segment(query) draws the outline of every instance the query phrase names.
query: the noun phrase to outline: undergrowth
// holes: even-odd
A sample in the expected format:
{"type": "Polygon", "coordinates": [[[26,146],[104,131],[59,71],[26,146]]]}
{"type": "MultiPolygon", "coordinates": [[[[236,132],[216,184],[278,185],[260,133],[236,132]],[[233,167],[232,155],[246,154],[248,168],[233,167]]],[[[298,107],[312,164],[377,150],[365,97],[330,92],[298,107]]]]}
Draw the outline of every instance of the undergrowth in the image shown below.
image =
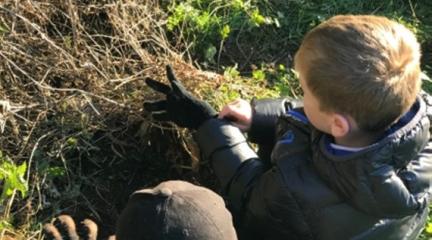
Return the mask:
{"type": "MultiPolygon", "coordinates": [[[[90,217],[99,224],[103,237],[112,233],[116,219],[132,191],[140,187],[152,186],[166,179],[183,179],[218,190],[217,184],[207,163],[200,162],[197,148],[189,132],[170,125],[154,122],[142,108],[142,101],[160,98],[146,87],[143,80],[148,76],[165,82],[164,64],[172,63],[179,79],[196,95],[208,101],[217,108],[236,98],[246,99],[278,96],[301,97],[301,91],[292,68],[292,58],[304,34],[319,23],[336,14],[375,14],[387,16],[404,24],[414,31],[422,44],[423,52],[422,66],[425,73],[431,73],[432,29],[431,2],[426,0],[413,1],[397,0],[378,1],[332,0],[328,1],[310,0],[232,0],[200,0],[166,1],[147,0],[21,1],[6,0],[0,3],[0,188],[0,239],[42,239],[41,224],[60,213],[70,213],[79,218],[90,217]]],[[[432,237],[432,220],[420,238],[427,239],[432,237]]],[[[424,89],[432,93],[432,85],[426,81],[424,89]]]]}

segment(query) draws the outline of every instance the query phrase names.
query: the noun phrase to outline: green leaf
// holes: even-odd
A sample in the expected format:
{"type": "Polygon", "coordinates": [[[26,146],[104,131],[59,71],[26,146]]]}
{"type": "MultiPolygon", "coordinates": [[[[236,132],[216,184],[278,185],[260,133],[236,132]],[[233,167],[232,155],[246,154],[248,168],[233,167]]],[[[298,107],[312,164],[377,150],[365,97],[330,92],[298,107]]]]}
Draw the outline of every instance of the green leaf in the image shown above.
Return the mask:
{"type": "Polygon", "coordinates": [[[232,79],[237,78],[240,74],[240,73],[237,69],[237,63],[235,66],[231,67],[229,67],[225,68],[224,73],[224,77],[227,78],[232,79]]]}
{"type": "Polygon", "coordinates": [[[224,25],[224,26],[220,32],[220,34],[222,38],[222,39],[226,39],[229,35],[231,30],[229,25],[224,25]]]}
{"type": "Polygon", "coordinates": [[[210,24],[211,17],[209,13],[210,12],[204,11],[203,13],[198,16],[195,20],[196,24],[198,28],[198,29],[203,30],[207,30],[209,28],[210,24]]]}
{"type": "Polygon", "coordinates": [[[283,72],[286,71],[286,67],[282,64],[279,64],[278,66],[278,70],[283,72]]]}
{"type": "Polygon", "coordinates": [[[426,227],[425,230],[427,233],[432,234],[432,223],[429,222],[426,227]]]}
{"type": "Polygon", "coordinates": [[[241,10],[245,8],[245,5],[243,1],[241,0],[232,0],[232,7],[236,10],[241,10]]]}
{"type": "Polygon", "coordinates": [[[69,137],[66,141],[67,145],[68,145],[73,147],[77,145],[78,141],[79,140],[75,137],[69,137]]]}
{"type": "Polygon", "coordinates": [[[266,75],[264,71],[262,70],[254,70],[252,73],[252,77],[257,80],[261,81],[265,79],[266,77],[266,75]]]}
{"type": "Polygon", "coordinates": [[[26,173],[27,169],[27,165],[25,162],[18,166],[13,163],[8,157],[2,154],[0,157],[0,180],[2,180],[3,185],[3,189],[2,193],[0,197],[0,202],[4,201],[8,197],[9,197],[16,191],[20,192],[21,196],[24,197],[27,195],[28,189],[28,184],[24,177],[26,173]]]}
{"type": "Polygon", "coordinates": [[[186,13],[189,9],[190,11],[190,6],[187,5],[187,3],[182,3],[176,6],[175,6],[173,10],[170,10],[173,12],[171,16],[168,17],[167,26],[168,30],[171,31],[177,26],[185,20],[186,13]]]}
{"type": "Polygon", "coordinates": [[[24,176],[27,170],[27,165],[25,161],[24,163],[19,166],[18,165],[17,172],[20,176],[24,176]]]}
{"type": "Polygon", "coordinates": [[[262,15],[260,13],[258,9],[255,9],[251,14],[251,20],[254,25],[259,26],[265,23],[266,23],[266,18],[262,15]]]}
{"type": "Polygon", "coordinates": [[[215,46],[213,45],[209,45],[209,46],[205,51],[204,56],[206,60],[207,61],[211,63],[214,63],[214,58],[217,52],[217,50],[215,46]]]}

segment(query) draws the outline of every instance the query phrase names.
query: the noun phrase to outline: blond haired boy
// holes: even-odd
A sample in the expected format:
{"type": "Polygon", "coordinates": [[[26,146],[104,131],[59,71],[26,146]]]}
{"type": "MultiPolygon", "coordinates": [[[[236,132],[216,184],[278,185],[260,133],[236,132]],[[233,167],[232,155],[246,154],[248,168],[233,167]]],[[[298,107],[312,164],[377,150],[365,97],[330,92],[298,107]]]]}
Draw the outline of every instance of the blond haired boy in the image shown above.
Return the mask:
{"type": "Polygon", "coordinates": [[[204,157],[210,161],[223,187],[223,192],[234,213],[239,239],[417,239],[427,219],[432,175],[432,147],[429,130],[432,111],[430,96],[420,92],[420,54],[419,45],[414,35],[402,25],[383,17],[373,16],[335,16],[319,25],[306,35],[295,57],[295,65],[304,94],[303,103],[286,99],[252,101],[252,105],[243,100],[238,100],[224,107],[217,118],[212,118],[212,111],[202,102],[186,94],[181,97],[172,95],[176,90],[169,91],[149,79],[148,84],[153,88],[166,94],[168,99],[157,103],[147,103],[146,109],[165,116],[162,120],[179,121],[179,113],[173,114],[174,109],[182,108],[199,117],[200,121],[186,127],[197,129],[196,137],[204,157]],[[259,144],[261,150],[257,156],[250,148],[240,129],[247,132],[250,140],[259,144]],[[230,122],[222,119],[235,119],[230,122]]]}

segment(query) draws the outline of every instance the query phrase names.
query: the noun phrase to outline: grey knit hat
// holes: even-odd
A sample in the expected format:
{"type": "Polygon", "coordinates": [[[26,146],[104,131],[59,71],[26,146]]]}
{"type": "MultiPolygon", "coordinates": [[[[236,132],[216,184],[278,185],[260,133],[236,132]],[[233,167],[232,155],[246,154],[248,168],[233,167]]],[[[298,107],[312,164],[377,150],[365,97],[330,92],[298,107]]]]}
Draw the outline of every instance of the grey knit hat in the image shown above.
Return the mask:
{"type": "Polygon", "coordinates": [[[211,190],[182,181],[168,181],[160,184],[152,189],[145,189],[134,192],[131,196],[127,204],[118,221],[116,234],[117,240],[227,240],[237,240],[235,229],[233,228],[232,216],[226,208],[222,198],[211,190]]]}

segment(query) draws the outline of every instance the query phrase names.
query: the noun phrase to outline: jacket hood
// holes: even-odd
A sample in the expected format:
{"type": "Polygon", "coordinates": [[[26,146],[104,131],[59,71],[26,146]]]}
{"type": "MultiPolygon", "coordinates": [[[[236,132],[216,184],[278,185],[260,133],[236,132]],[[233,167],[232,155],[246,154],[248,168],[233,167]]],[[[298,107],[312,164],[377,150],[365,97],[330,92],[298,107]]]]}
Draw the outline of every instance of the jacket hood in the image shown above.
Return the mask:
{"type": "Polygon", "coordinates": [[[432,157],[430,153],[425,153],[425,149],[431,147],[429,141],[429,133],[430,121],[427,113],[430,108],[422,97],[418,97],[416,102],[410,110],[415,112],[409,121],[404,124],[397,123],[391,128],[386,136],[377,142],[357,152],[341,156],[334,155],[326,148],[326,141],[329,137],[322,133],[313,134],[313,163],[321,177],[334,189],[359,209],[373,215],[381,217],[400,217],[415,213],[420,208],[426,205],[425,196],[420,196],[415,193],[424,191],[424,187],[429,189],[431,178],[419,179],[411,170],[418,161],[422,157],[432,157]]]}

